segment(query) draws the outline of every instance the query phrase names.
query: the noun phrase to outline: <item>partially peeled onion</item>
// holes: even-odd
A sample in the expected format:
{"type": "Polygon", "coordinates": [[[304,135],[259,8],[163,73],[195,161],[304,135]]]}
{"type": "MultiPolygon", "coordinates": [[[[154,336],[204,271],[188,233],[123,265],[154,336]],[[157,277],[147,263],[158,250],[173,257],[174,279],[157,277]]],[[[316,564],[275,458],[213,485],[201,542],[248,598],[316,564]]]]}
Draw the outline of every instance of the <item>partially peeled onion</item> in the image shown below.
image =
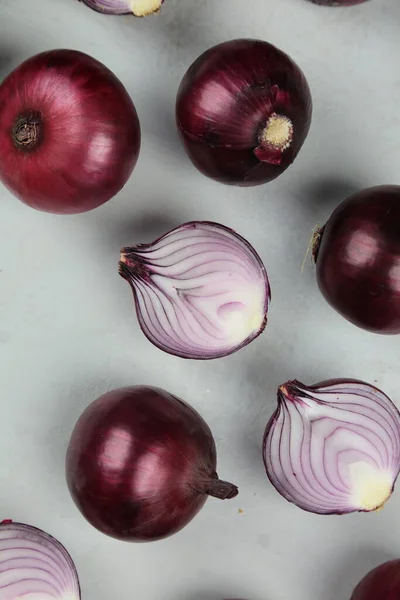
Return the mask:
{"type": "Polygon", "coordinates": [[[196,411],[183,401],[162,389],[144,386],[135,386],[115,390],[105,394],[93,402],[80,417],[71,435],[66,458],[66,472],[68,487],[75,502],[82,513],[91,524],[103,533],[124,541],[141,542],[158,540],[176,533],[188,524],[200,510],[210,496],[223,500],[234,498],[239,492],[235,485],[219,479],[216,470],[216,447],[210,428],[196,411]]]}
{"type": "Polygon", "coordinates": [[[366,1],[367,0],[310,0],[315,4],[324,6],[335,7],[341,7],[357,5],[362,3],[366,1]]]}

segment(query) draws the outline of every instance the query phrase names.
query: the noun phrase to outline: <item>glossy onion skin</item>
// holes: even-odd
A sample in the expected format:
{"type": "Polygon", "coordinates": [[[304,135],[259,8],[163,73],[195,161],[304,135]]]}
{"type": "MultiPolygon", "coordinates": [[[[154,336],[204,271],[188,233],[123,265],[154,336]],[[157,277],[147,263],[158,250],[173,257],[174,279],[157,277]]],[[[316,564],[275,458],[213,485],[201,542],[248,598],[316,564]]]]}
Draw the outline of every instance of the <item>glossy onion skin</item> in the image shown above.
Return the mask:
{"type": "Polygon", "coordinates": [[[215,444],[209,427],[197,412],[179,399],[158,388],[137,386],[116,390],[103,395],[89,406],[79,419],[71,436],[66,459],[66,470],[68,487],[75,502],[88,521],[103,533],[125,541],[149,541],[164,538],[182,529],[201,509],[207,498],[207,489],[210,478],[215,480],[216,458],[215,444]]]}
{"type": "Polygon", "coordinates": [[[314,4],[331,7],[341,7],[357,5],[365,2],[367,0],[311,0],[314,4]]]}
{"type": "Polygon", "coordinates": [[[320,242],[315,251],[317,282],[324,297],[333,308],[352,323],[371,332],[386,334],[400,334],[400,186],[381,186],[367,189],[346,199],[334,212],[323,229],[320,242]]]}
{"type": "Polygon", "coordinates": [[[140,126],[135,108],[125,88],[112,72],[98,61],[83,53],[71,50],[54,50],[36,55],[23,63],[4,80],[0,87],[0,178],[13,194],[31,207],[45,211],[62,214],[83,212],[93,209],[109,200],[123,187],[133,171],[140,150],[140,126]],[[35,148],[21,149],[15,145],[12,133],[16,122],[20,116],[31,112],[40,115],[42,129],[41,140],[35,148]]]}
{"type": "Polygon", "coordinates": [[[307,136],[311,122],[312,102],[308,84],[302,72],[288,55],[267,42],[249,39],[238,39],[217,45],[204,53],[194,62],[185,75],[178,91],[176,109],[176,120],[183,144],[194,165],[205,175],[222,183],[241,186],[250,186],[266,183],[278,177],[295,159],[307,136]],[[258,159],[254,152],[259,144],[259,137],[273,112],[289,117],[293,125],[293,139],[291,144],[283,153],[280,164],[269,164],[258,159]]]}
{"type": "Polygon", "coordinates": [[[400,559],[396,559],[382,564],[371,571],[364,577],[354,590],[350,600],[399,600],[400,596],[400,559]]]}

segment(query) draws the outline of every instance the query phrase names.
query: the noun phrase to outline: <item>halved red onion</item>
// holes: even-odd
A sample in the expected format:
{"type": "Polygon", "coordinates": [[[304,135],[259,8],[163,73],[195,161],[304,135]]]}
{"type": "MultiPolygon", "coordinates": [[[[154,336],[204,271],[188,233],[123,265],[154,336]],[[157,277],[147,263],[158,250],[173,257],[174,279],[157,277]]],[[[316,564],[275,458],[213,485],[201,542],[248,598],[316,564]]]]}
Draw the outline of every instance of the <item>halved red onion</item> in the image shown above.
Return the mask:
{"type": "Polygon", "coordinates": [[[165,352],[185,358],[200,359],[211,359],[229,355],[253,341],[266,328],[270,289],[266,270],[260,258],[252,246],[236,232],[220,224],[209,222],[189,222],[174,229],[151,244],[142,244],[122,249],[118,272],[132,287],[140,327],[150,341],[165,352]]]}
{"type": "Polygon", "coordinates": [[[0,600],[80,600],[81,596],[78,576],[73,561],[64,547],[53,537],[37,528],[7,520],[0,523],[0,600]]]}
{"type": "Polygon", "coordinates": [[[158,12],[163,4],[164,0],[81,0],[89,7],[101,13],[113,15],[121,15],[132,14],[138,17],[143,17],[158,12]]]}
{"type": "Polygon", "coordinates": [[[324,382],[308,387],[297,381],[289,381],[278,388],[278,406],[266,429],[263,448],[265,467],[270,481],[281,495],[304,510],[320,514],[341,514],[359,511],[367,512],[376,510],[382,506],[391,495],[400,470],[400,413],[391,400],[379,389],[361,381],[340,379],[324,382]]]}

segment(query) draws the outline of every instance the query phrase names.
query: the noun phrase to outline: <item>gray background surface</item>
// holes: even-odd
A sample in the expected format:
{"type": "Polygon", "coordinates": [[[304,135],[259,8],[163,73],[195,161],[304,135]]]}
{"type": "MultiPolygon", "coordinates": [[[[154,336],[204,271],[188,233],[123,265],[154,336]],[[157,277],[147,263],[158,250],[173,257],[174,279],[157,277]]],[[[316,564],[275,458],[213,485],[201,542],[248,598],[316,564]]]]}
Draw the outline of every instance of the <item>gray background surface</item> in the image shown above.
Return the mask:
{"type": "Polygon", "coordinates": [[[399,365],[400,338],[375,336],[351,326],[328,307],[317,289],[312,266],[300,271],[313,226],[326,220],[334,207],[349,193],[374,184],[399,183],[400,137],[400,0],[375,0],[351,9],[326,9],[298,0],[167,0],[161,15],[144,20],[99,16],[74,0],[0,0],[0,73],[1,77],[33,53],[56,47],[69,47],[89,53],[106,64],[125,84],[137,107],[142,127],[142,150],[136,170],[123,191],[112,202],[84,216],[62,217],[39,213],[21,204],[0,186],[0,516],[39,526],[61,539],[76,560],[85,600],[219,600],[232,597],[254,600],[348,600],[352,588],[368,569],[388,558],[400,556],[400,488],[379,514],[321,517],[308,514],[285,502],[268,483],[261,458],[262,433],[274,406],[276,385],[294,377],[310,384],[329,377],[350,376],[376,383],[400,405],[399,365]],[[218,444],[220,476],[238,484],[241,494],[229,503],[211,499],[187,529],[166,541],[144,545],[123,544],[99,533],[83,520],[70,498],[64,479],[64,455],[71,429],[83,409],[100,394],[124,384],[158,384],[194,405],[210,424],[218,444]],[[179,81],[192,61],[210,45],[236,37],[262,37],[287,51],[305,71],[314,97],[314,115],[310,135],[295,164],[272,184],[251,189],[233,189],[208,180],[192,167],[179,143],[174,123],[174,100],[179,81]],[[116,273],[120,246],[151,240],[172,227],[192,219],[212,219],[236,229],[255,246],[267,266],[273,291],[267,330],[258,340],[232,357],[209,362],[186,362],[158,351],[139,333],[129,287],[116,273]]]}

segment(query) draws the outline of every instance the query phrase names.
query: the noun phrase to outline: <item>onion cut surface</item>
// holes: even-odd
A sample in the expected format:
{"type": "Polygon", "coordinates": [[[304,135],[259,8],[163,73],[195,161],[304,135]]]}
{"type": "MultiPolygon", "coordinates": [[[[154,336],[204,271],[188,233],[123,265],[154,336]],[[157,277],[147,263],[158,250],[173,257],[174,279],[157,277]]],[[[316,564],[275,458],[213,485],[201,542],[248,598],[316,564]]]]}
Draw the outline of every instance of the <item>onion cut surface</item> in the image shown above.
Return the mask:
{"type": "Polygon", "coordinates": [[[164,0],[80,0],[83,2],[89,7],[98,12],[110,15],[123,15],[132,14],[137,17],[144,17],[159,11],[164,0]]]}
{"type": "Polygon", "coordinates": [[[9,521],[5,521],[0,524],[0,600],[81,600],[80,587],[77,573],[73,561],[64,547],[54,538],[48,534],[34,527],[9,521]]]}
{"type": "Polygon", "coordinates": [[[270,289],[266,270],[259,256],[247,241],[232,230],[220,224],[209,222],[190,222],[176,228],[152,243],[122,249],[119,270],[122,277],[128,281],[133,290],[138,320],[143,332],[153,344],[167,352],[184,358],[209,359],[228,355],[243,347],[256,338],[265,328],[270,297],[270,289]]]}
{"type": "Polygon", "coordinates": [[[400,470],[400,414],[391,400],[380,390],[363,382],[352,380],[334,380],[307,387],[297,381],[289,381],[278,389],[278,407],[267,426],[264,439],[264,458],[267,474],[271,482],[281,495],[304,510],[320,514],[341,514],[359,511],[369,512],[379,509],[390,497],[400,470]]]}

